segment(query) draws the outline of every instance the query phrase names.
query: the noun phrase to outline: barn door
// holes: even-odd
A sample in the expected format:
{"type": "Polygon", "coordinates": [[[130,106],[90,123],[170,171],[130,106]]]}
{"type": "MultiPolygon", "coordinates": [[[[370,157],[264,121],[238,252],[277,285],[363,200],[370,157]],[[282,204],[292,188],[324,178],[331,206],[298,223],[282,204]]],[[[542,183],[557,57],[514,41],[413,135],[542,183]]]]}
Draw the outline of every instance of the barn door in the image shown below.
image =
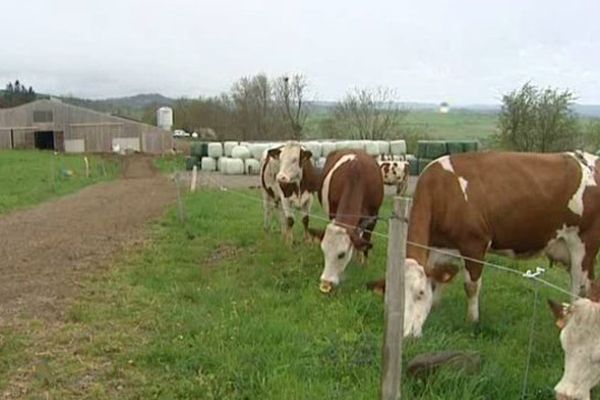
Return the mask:
{"type": "Polygon", "coordinates": [[[55,131],[54,134],[54,147],[55,151],[64,152],[65,150],[64,136],[64,132],[62,131],[55,131]]]}

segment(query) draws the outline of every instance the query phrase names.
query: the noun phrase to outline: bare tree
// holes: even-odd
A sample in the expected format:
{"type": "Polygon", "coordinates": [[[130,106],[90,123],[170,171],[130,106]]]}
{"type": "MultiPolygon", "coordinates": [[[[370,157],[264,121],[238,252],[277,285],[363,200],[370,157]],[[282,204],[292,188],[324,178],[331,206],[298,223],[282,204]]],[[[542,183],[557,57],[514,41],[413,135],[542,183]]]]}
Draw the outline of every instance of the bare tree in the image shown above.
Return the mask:
{"type": "Polygon", "coordinates": [[[399,106],[395,92],[389,88],[379,87],[374,89],[361,89],[357,88],[347,93],[343,100],[337,104],[334,110],[334,117],[338,130],[344,133],[343,136],[349,136],[356,139],[378,140],[387,138],[400,129],[400,125],[408,112],[399,106]]]}
{"type": "Polygon", "coordinates": [[[280,117],[284,120],[291,131],[291,137],[294,139],[301,139],[303,128],[308,115],[305,101],[305,97],[308,85],[304,76],[300,74],[294,74],[291,78],[287,76],[281,76],[275,80],[273,89],[274,99],[280,117]]]}
{"type": "Polygon", "coordinates": [[[241,138],[250,140],[268,137],[271,129],[271,121],[270,123],[272,109],[271,86],[267,76],[263,74],[259,74],[252,77],[243,77],[234,84],[231,91],[231,96],[239,129],[243,137],[241,138]]]}

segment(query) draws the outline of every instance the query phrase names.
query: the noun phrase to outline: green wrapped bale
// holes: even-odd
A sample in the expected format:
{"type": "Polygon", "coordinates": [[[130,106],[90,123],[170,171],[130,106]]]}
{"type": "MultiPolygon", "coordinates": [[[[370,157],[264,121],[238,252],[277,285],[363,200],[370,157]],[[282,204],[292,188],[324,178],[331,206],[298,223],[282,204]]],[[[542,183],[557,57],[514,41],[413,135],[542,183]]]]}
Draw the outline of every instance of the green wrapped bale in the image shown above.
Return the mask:
{"type": "Polygon", "coordinates": [[[208,155],[208,143],[204,142],[194,142],[196,143],[191,143],[190,148],[190,154],[199,158],[207,157],[208,155]]]}
{"type": "Polygon", "coordinates": [[[427,167],[427,165],[433,161],[433,159],[423,158],[419,158],[418,161],[418,174],[421,174],[426,167],[427,167]]]}
{"type": "Polygon", "coordinates": [[[186,170],[192,170],[194,165],[198,165],[200,161],[200,158],[196,156],[188,156],[190,157],[186,157],[186,170]]]}
{"type": "Polygon", "coordinates": [[[478,151],[480,146],[479,142],[477,141],[464,141],[463,144],[463,152],[469,152],[478,151]]]}
{"type": "Polygon", "coordinates": [[[464,152],[464,148],[465,142],[461,141],[448,141],[447,144],[447,149],[449,154],[458,154],[464,152]]]}
{"type": "Polygon", "coordinates": [[[435,140],[436,141],[430,140],[432,141],[419,141],[418,144],[417,156],[420,160],[421,158],[428,159],[434,159],[442,156],[448,154],[447,144],[445,141],[435,140]]]}

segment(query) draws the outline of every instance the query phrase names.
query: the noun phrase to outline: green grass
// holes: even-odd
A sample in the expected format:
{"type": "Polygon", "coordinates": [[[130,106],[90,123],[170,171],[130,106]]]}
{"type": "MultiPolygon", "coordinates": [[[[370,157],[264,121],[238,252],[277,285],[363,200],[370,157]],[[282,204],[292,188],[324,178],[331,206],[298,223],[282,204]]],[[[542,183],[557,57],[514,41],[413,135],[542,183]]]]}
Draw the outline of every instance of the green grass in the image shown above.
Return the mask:
{"type": "Polygon", "coordinates": [[[458,110],[453,110],[446,114],[429,111],[414,111],[409,113],[405,121],[408,126],[413,127],[435,138],[442,138],[448,140],[473,139],[485,139],[496,133],[497,129],[497,115],[493,113],[473,112],[458,110]]]}
{"type": "Polygon", "coordinates": [[[175,171],[181,171],[185,170],[186,165],[185,164],[185,157],[182,155],[166,155],[155,159],[155,164],[160,171],[164,173],[172,173],[175,171]]]}
{"type": "MultiPolygon", "coordinates": [[[[25,349],[0,354],[0,382],[7,382],[10,374],[4,367],[7,358],[44,367],[28,383],[32,395],[49,393],[52,398],[197,399],[370,399],[378,397],[382,359],[383,299],[365,290],[365,283],[385,273],[386,239],[376,236],[374,252],[366,269],[351,262],[345,282],[331,295],[320,294],[317,282],[322,269],[322,256],[318,246],[297,243],[292,249],[286,248],[277,234],[265,235],[262,231],[262,217],[258,191],[244,191],[255,199],[238,196],[235,192],[203,191],[185,198],[189,224],[184,229],[174,211],[154,227],[153,239],[141,250],[131,251],[108,273],[87,283],[82,297],[69,312],[67,322],[54,329],[35,324],[21,331],[25,349]],[[42,361],[33,354],[48,353],[42,361]]],[[[482,354],[484,361],[480,375],[467,375],[457,371],[442,371],[425,382],[403,377],[403,399],[520,399],[526,359],[533,300],[532,283],[506,273],[485,269],[482,296],[482,321],[477,330],[466,321],[466,302],[460,279],[453,283],[425,325],[423,339],[406,342],[404,363],[421,352],[445,350],[475,350],[482,354]]],[[[557,333],[544,301],[549,297],[564,301],[562,296],[542,287],[537,311],[527,399],[553,399],[552,388],[562,375],[563,357],[557,333]]],[[[552,268],[545,278],[566,288],[568,277],[564,271],[552,268]]],[[[533,262],[513,266],[523,269],[540,265],[533,262]]],[[[382,221],[376,230],[385,234],[388,225],[382,221]]],[[[389,198],[380,214],[390,215],[389,198]]],[[[500,258],[491,258],[496,262],[506,262],[500,258]]]]}
{"type": "Polygon", "coordinates": [[[0,151],[0,214],[19,208],[34,205],[49,199],[74,192],[85,186],[114,178],[118,172],[118,166],[116,162],[96,156],[88,156],[90,163],[90,177],[85,177],[85,165],[82,155],[56,155],[52,152],[44,151],[30,151],[10,150],[8,151],[0,151]],[[74,175],[68,176],[64,173],[68,170],[72,171],[74,175]]]}

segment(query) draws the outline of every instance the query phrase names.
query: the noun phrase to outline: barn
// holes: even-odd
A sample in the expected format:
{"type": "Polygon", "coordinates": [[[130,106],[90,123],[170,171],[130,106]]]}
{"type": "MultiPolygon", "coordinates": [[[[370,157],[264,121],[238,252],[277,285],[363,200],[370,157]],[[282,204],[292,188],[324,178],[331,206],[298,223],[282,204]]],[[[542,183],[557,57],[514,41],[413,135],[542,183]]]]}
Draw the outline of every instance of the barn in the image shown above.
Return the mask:
{"type": "Polygon", "coordinates": [[[73,153],[92,152],[110,152],[116,144],[121,149],[129,149],[146,153],[161,154],[172,149],[173,145],[171,132],[140,122],[72,105],[53,99],[44,99],[7,109],[0,109],[0,149],[41,149],[61,151],[73,153]]]}

